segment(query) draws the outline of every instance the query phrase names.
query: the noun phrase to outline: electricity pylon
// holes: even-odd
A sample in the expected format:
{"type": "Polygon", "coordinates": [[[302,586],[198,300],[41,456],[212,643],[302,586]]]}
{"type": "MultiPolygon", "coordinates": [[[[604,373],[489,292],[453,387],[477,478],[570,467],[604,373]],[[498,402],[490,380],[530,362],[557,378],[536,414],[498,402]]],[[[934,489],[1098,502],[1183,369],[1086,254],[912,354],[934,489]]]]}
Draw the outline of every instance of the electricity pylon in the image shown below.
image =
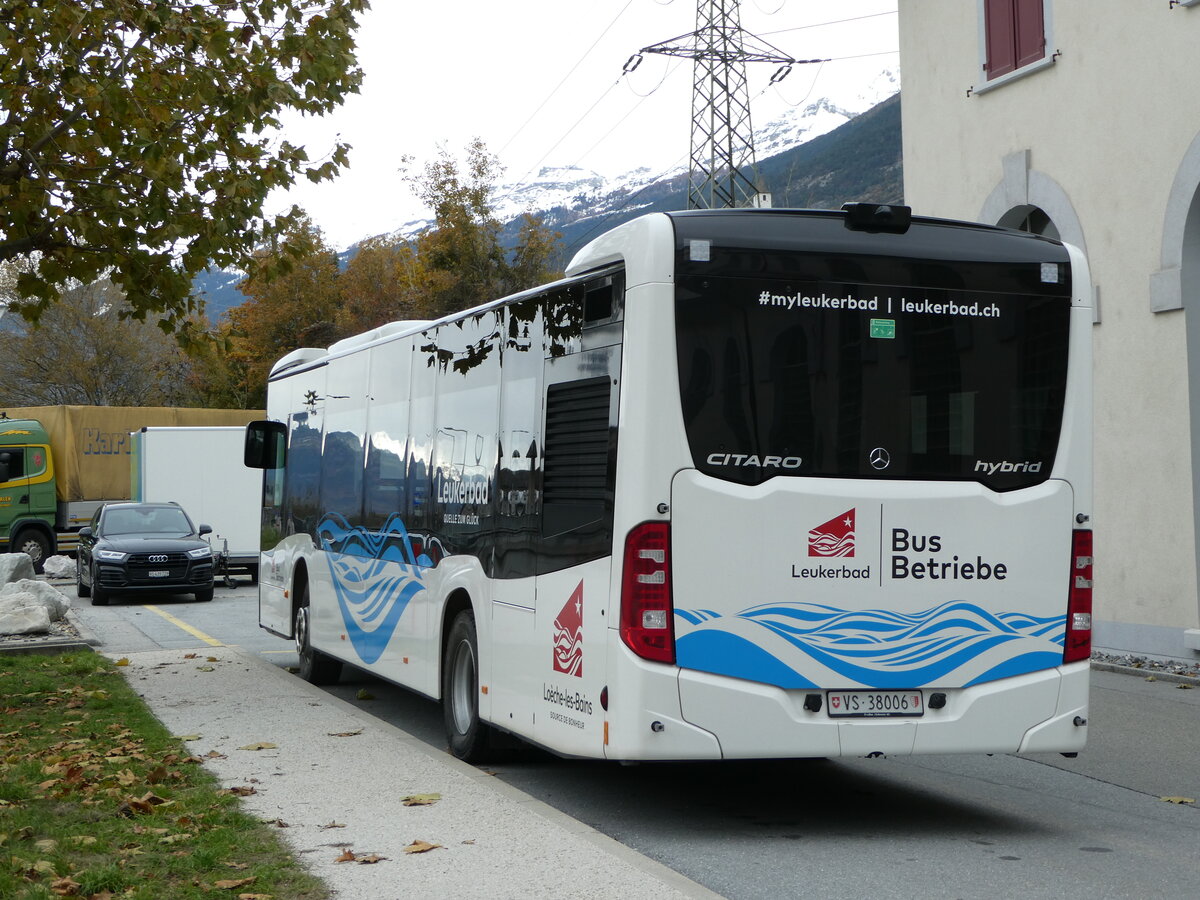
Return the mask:
{"type": "MultiPolygon", "coordinates": [[[[797,60],[740,28],[739,0],[698,0],[695,32],[643,48],[630,62],[647,53],[693,59],[694,64],[688,208],[697,209],[760,205],[745,63],[751,62],[773,62],[781,65],[770,81],[777,84],[795,64],[818,60],[797,60]]],[[[626,72],[636,67],[627,63],[626,72]]]]}

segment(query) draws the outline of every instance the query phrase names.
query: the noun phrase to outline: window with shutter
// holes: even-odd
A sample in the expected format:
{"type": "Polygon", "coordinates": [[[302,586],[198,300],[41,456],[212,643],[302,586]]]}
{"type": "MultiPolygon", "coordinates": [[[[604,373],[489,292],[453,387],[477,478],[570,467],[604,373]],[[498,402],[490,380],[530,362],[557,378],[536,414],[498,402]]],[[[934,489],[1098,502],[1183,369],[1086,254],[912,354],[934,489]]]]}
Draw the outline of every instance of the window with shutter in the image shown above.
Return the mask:
{"type": "Polygon", "coordinates": [[[983,7],[985,38],[985,68],[989,81],[1046,58],[1046,48],[1044,0],[984,0],[983,7]]]}

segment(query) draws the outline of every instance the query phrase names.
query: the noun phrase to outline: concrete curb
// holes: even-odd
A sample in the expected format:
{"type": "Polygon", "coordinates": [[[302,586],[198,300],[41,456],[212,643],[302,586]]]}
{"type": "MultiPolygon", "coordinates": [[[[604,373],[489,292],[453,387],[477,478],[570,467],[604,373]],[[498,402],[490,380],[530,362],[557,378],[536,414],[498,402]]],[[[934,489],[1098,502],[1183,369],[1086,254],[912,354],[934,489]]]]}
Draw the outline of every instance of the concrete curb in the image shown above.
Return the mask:
{"type": "Polygon", "coordinates": [[[1200,686],[1200,676],[1196,676],[1116,664],[1099,661],[1091,661],[1092,670],[1105,671],[1134,676],[1138,676],[1144,679],[1153,678],[1158,681],[1200,686]]]}

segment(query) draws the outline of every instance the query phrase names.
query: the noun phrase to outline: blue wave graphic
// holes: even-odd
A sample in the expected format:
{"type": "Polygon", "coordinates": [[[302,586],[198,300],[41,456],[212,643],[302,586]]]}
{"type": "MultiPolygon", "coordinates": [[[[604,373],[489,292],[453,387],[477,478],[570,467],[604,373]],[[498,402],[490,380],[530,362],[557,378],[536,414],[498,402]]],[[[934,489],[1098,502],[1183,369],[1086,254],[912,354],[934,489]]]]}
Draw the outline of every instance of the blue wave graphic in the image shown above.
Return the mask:
{"type": "Polygon", "coordinates": [[[676,657],[681,667],[773,684],[787,689],[860,686],[883,689],[904,689],[928,685],[948,687],[976,684],[1060,665],[1065,637],[1065,616],[1038,617],[1023,613],[993,613],[967,602],[951,602],[913,614],[884,610],[846,610],[827,605],[804,603],[765,604],[723,618],[708,610],[676,610],[676,657]]]}
{"type": "Polygon", "coordinates": [[[351,525],[338,513],[327,513],[318,524],[317,534],[328,561],[341,614],[353,647],[364,663],[375,663],[383,654],[407,606],[414,596],[425,589],[422,572],[433,564],[426,555],[416,556],[406,529],[398,514],[391,515],[378,532],[351,525]]]}

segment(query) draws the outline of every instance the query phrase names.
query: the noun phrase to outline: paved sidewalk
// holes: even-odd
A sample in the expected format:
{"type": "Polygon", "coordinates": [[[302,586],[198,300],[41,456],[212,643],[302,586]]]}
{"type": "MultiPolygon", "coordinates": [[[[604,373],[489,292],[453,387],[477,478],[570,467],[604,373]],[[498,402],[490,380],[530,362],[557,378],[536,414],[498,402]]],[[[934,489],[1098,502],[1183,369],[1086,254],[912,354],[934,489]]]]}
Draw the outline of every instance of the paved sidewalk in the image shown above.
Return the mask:
{"type": "Polygon", "coordinates": [[[127,654],[126,677],[172,734],[197,737],[185,745],[211,768],[226,786],[255,789],[243,799],[246,810],[276,824],[296,854],[344,900],[392,900],[396,898],[608,898],[660,900],[719,897],[703,887],[469,765],[441,752],[259,659],[226,647],[211,652],[172,650],[127,654]],[[387,858],[374,864],[334,861],[348,848],[357,856],[376,854],[387,858]],[[427,806],[404,806],[406,796],[436,794],[441,798],[427,806]],[[405,853],[405,847],[419,840],[440,846],[425,853],[405,853]],[[262,742],[276,746],[257,750],[244,749],[262,742]]]}

